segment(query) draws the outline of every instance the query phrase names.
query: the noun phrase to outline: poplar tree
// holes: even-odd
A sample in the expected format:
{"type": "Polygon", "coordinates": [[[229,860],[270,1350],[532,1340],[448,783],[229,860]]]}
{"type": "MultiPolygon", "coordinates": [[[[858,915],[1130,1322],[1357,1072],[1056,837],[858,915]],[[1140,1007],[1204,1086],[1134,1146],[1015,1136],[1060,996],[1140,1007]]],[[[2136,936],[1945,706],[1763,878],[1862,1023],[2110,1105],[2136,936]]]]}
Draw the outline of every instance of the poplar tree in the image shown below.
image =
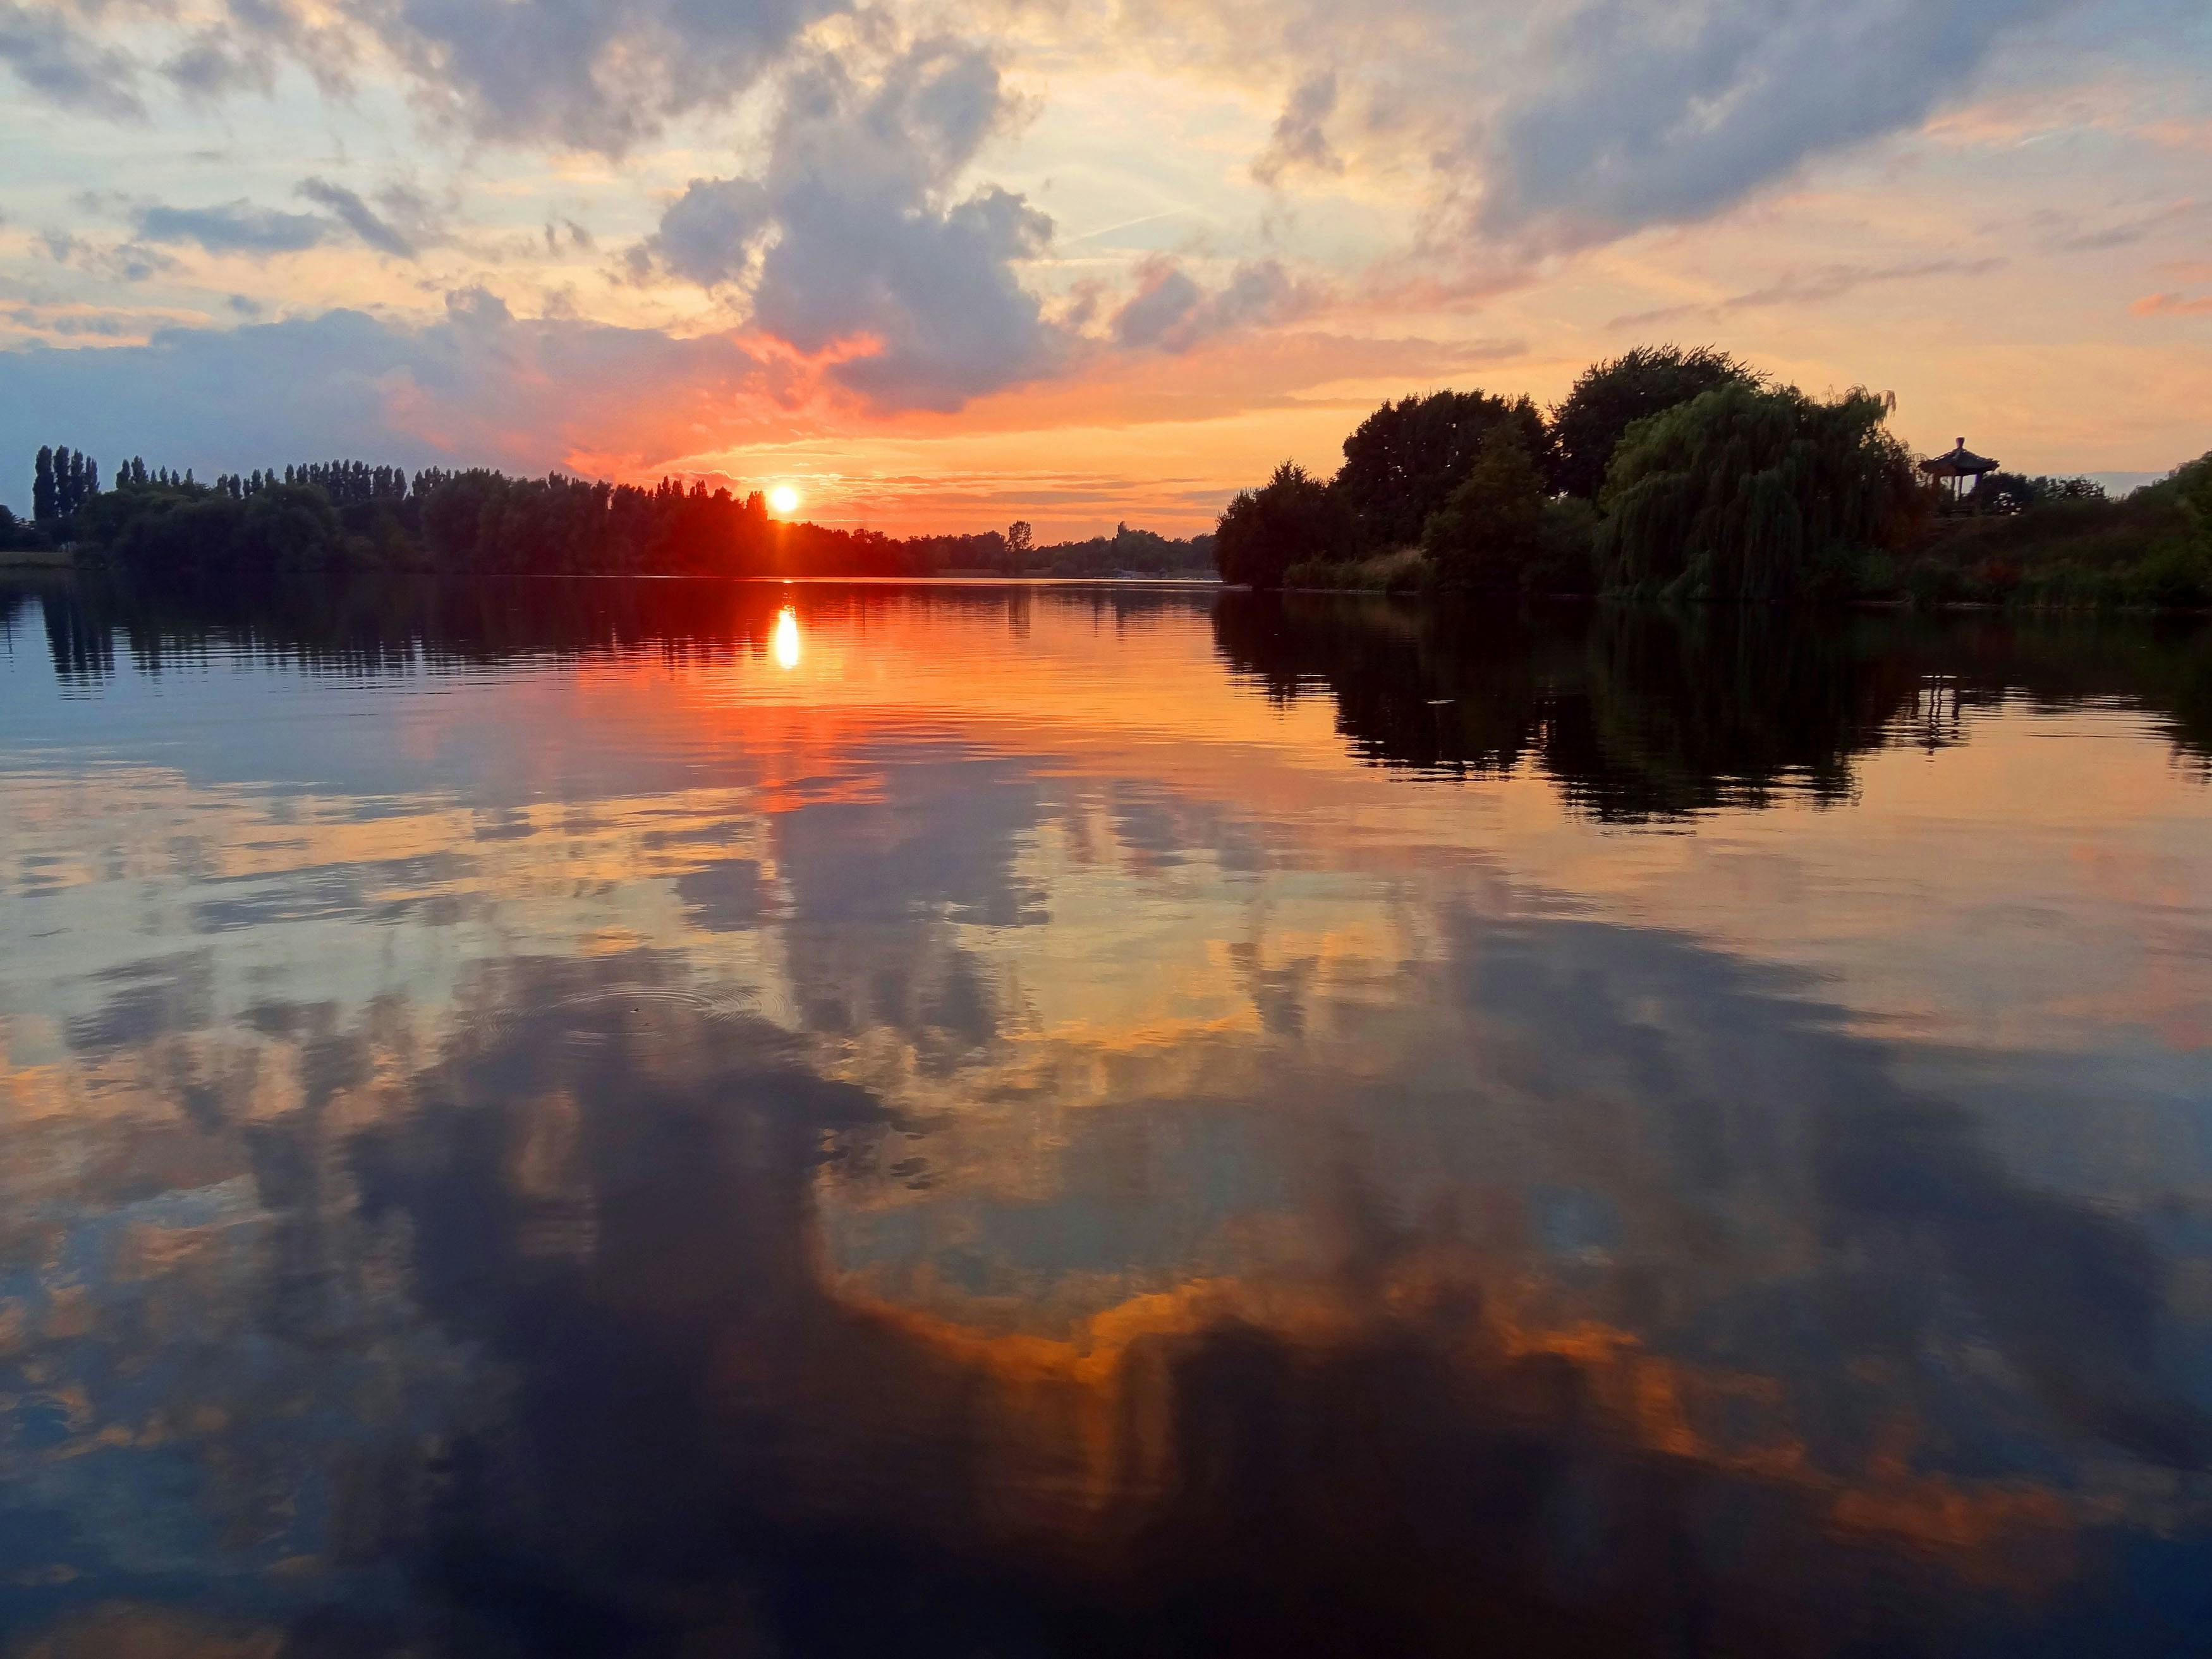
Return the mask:
{"type": "Polygon", "coordinates": [[[54,467],[54,453],[51,446],[40,447],[36,457],[33,494],[33,519],[37,521],[51,520],[58,515],[54,467]]]}

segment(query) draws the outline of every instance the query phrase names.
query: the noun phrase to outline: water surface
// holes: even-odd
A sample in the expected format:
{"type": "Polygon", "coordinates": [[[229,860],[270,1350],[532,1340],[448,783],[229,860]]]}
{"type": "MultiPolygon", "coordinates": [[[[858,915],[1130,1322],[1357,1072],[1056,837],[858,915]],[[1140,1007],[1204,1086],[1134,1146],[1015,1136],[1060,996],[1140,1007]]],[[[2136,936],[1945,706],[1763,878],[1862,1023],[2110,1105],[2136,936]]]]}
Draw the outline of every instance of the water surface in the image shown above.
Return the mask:
{"type": "Polygon", "coordinates": [[[1270,1653],[2184,1654],[2212,1643],[2212,638],[2205,629],[1581,611],[1486,621],[1366,602],[1091,589],[580,581],[153,592],[64,584],[0,587],[0,1620],[8,1653],[283,1656],[1270,1653]]]}

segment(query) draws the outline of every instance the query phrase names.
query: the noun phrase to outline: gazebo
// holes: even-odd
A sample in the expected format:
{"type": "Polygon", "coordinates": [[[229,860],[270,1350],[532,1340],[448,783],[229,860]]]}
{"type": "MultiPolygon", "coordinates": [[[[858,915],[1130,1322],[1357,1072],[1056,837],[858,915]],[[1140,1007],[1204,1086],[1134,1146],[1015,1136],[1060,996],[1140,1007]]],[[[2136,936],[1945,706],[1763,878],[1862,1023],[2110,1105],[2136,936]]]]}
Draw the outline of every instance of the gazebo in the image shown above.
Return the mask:
{"type": "Polygon", "coordinates": [[[1969,452],[1961,435],[1953,450],[1919,462],[1920,471],[1933,480],[1948,482],[1953,501],[1961,500],[1969,491],[1983,475],[1998,470],[1999,462],[1969,452]]]}

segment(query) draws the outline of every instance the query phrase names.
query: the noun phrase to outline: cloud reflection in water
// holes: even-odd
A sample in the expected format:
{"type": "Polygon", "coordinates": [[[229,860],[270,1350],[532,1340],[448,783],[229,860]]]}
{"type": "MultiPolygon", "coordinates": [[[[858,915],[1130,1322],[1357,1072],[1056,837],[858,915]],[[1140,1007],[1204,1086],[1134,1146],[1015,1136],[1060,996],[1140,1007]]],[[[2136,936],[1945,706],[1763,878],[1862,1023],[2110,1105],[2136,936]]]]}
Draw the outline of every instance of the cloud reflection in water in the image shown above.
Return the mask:
{"type": "MultiPolygon", "coordinates": [[[[1922,931],[1951,914],[2002,928],[1966,873],[1935,869],[1908,930],[1814,826],[1852,811],[1883,858],[1941,825],[1883,816],[1893,780],[1853,778],[1910,736],[1917,641],[1878,650],[1841,741],[1753,682],[1770,746],[1705,667],[1676,702],[1652,678],[1566,712],[1605,641],[1540,636],[1479,667],[1422,651],[1473,726],[1507,728],[1536,684],[1531,753],[1437,786],[1359,763],[1376,690],[1360,637],[1309,637],[1286,715],[1222,674],[1237,618],[1030,599],[1017,635],[1006,602],[823,593],[807,626],[818,694],[753,698],[743,667],[787,602],[732,601],[732,635],[510,655],[424,672],[414,650],[331,673],[312,651],[144,628],[125,641],[64,620],[51,653],[9,659],[1,1049],[6,1622],[68,1651],[112,1650],[130,1620],[181,1650],[321,1652],[1460,1651],[1844,1653],[2175,1651],[2201,1616],[2209,1314],[2196,1125],[2206,1048],[2124,1026],[2045,1052],[1990,1039],[1964,1010],[1912,1021],[1922,931]],[[1605,826],[1686,811],[1706,847],[1770,826],[1802,860],[1800,922],[1833,969],[1747,949],[1711,872],[1666,916],[1626,878],[1673,842],[1605,826]],[[262,710],[251,755],[206,713],[262,710]],[[1099,678],[1135,663],[1141,697],[1099,678]]],[[[2203,874],[2204,797],[2159,732],[1990,702],[1950,726],[1932,763],[2040,742],[2045,765],[2125,769],[2127,819],[2056,793],[2069,845],[2147,846],[2203,874]]],[[[2076,981],[2136,973],[2027,824],[1992,868],[2042,874],[2033,926],[2081,943],[2076,981]]],[[[2143,962],[2202,963],[2208,917],[2166,904],[2143,962]]],[[[2166,978],[2171,1033],[2203,993],[2166,978]]]]}

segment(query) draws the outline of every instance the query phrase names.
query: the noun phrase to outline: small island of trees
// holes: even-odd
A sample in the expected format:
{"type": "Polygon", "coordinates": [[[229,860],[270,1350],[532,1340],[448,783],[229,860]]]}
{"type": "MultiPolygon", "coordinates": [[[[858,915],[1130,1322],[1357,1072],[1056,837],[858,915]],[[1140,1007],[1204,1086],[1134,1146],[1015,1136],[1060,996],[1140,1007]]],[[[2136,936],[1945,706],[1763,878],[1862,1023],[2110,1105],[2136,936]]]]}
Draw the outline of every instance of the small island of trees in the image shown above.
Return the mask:
{"type": "Polygon", "coordinates": [[[1220,519],[1215,548],[1224,580],[1261,587],[1772,602],[1862,599],[2194,607],[2212,604],[2212,454],[2118,501],[2088,478],[2036,478],[1991,470],[1957,495],[1935,487],[1886,425],[1894,400],[1859,389],[1822,398],[1771,380],[1726,351],[1668,346],[1641,347],[1587,369],[1548,413],[1525,398],[1446,390],[1382,404],[1344,441],[1344,465],[1325,481],[1286,461],[1262,487],[1237,495],[1220,519]]]}

